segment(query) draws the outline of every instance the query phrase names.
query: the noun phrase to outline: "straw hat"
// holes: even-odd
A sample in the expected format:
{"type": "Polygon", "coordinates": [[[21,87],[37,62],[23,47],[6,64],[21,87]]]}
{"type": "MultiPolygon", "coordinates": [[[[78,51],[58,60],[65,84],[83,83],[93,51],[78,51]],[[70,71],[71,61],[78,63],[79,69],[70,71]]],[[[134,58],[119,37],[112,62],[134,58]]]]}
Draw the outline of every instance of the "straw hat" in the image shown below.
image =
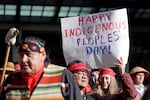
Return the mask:
{"type": "MultiPolygon", "coordinates": [[[[12,62],[8,62],[6,67],[6,71],[15,71],[14,67],[14,63],[12,62]]],[[[0,68],[0,71],[4,70],[2,69],[4,68],[0,68]]]]}
{"type": "Polygon", "coordinates": [[[149,71],[148,71],[140,66],[135,66],[130,72],[131,75],[142,72],[143,74],[144,72],[145,76],[146,78],[149,74],[149,71]]]}

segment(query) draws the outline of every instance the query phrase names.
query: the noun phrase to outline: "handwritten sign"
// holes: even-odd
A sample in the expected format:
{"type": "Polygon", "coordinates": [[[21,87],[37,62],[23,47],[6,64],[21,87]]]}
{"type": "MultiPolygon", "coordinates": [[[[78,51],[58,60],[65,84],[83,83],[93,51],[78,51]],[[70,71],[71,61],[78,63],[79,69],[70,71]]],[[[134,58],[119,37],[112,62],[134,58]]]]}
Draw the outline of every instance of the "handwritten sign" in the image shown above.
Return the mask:
{"type": "Polygon", "coordinates": [[[63,50],[65,60],[67,64],[71,61],[76,60],[80,60],[87,64],[89,68],[94,69],[96,69],[102,67],[114,67],[114,64],[119,57],[122,57],[125,63],[127,63],[128,59],[129,51],[129,39],[127,11],[126,8],[122,8],[124,9],[120,9],[92,14],[91,14],[84,16],[71,17],[65,18],[61,18],[61,30],[62,34],[63,50]]]}

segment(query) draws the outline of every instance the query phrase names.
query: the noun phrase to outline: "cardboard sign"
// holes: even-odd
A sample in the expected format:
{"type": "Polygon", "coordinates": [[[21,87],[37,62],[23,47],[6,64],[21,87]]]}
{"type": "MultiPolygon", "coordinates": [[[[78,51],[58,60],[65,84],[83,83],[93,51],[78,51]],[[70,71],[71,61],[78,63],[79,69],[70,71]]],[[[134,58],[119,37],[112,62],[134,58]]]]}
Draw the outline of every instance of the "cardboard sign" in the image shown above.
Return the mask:
{"type": "Polygon", "coordinates": [[[65,18],[61,18],[61,31],[62,35],[63,51],[65,60],[67,64],[72,61],[75,60],[80,60],[87,64],[88,67],[92,69],[96,69],[102,67],[114,67],[114,64],[119,57],[122,57],[125,63],[127,63],[128,59],[129,51],[129,34],[128,23],[127,10],[128,9],[125,8],[121,9],[91,14],[85,16],[81,16],[65,18]]]}

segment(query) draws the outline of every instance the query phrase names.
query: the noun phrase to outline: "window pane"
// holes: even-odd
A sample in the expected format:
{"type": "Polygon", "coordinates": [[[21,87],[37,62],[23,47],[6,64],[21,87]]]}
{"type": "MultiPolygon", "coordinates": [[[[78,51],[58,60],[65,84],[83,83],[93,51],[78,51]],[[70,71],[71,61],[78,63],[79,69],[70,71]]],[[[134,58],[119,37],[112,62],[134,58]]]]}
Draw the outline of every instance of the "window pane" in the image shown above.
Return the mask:
{"type": "Polygon", "coordinates": [[[65,6],[61,7],[58,17],[59,15],[59,17],[63,17],[67,16],[67,15],[69,8],[70,7],[66,7],[65,6]]]}
{"type": "Polygon", "coordinates": [[[20,11],[21,14],[19,15],[24,16],[30,16],[31,8],[31,6],[30,6],[25,5],[21,6],[21,13],[20,11]]]}
{"type": "Polygon", "coordinates": [[[6,5],[5,7],[6,11],[5,9],[5,15],[16,15],[16,5],[6,5]]]}
{"type": "Polygon", "coordinates": [[[92,10],[92,8],[90,7],[83,7],[80,13],[80,15],[85,15],[89,14],[92,10]]]}
{"type": "Polygon", "coordinates": [[[79,14],[79,10],[80,12],[81,7],[71,7],[70,11],[68,15],[69,16],[78,16],[79,14]]]}
{"type": "Polygon", "coordinates": [[[44,7],[43,16],[45,17],[48,16],[46,17],[50,17],[54,16],[55,7],[53,6],[46,6],[44,7]]]}
{"type": "Polygon", "coordinates": [[[43,6],[32,6],[31,16],[41,16],[42,12],[43,6]]]}
{"type": "Polygon", "coordinates": [[[0,15],[4,15],[4,5],[0,5],[0,15]]]}

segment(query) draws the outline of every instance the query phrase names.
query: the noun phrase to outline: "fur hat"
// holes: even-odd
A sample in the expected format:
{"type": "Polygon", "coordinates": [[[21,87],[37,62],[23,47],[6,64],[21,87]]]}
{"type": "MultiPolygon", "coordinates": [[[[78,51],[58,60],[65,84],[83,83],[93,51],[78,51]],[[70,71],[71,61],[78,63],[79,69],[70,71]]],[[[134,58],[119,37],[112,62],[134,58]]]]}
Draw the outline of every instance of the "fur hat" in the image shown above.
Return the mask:
{"type": "Polygon", "coordinates": [[[131,69],[130,73],[131,75],[142,72],[143,73],[145,74],[145,77],[148,77],[149,73],[150,72],[140,66],[136,66],[132,69],[131,69]]]}

